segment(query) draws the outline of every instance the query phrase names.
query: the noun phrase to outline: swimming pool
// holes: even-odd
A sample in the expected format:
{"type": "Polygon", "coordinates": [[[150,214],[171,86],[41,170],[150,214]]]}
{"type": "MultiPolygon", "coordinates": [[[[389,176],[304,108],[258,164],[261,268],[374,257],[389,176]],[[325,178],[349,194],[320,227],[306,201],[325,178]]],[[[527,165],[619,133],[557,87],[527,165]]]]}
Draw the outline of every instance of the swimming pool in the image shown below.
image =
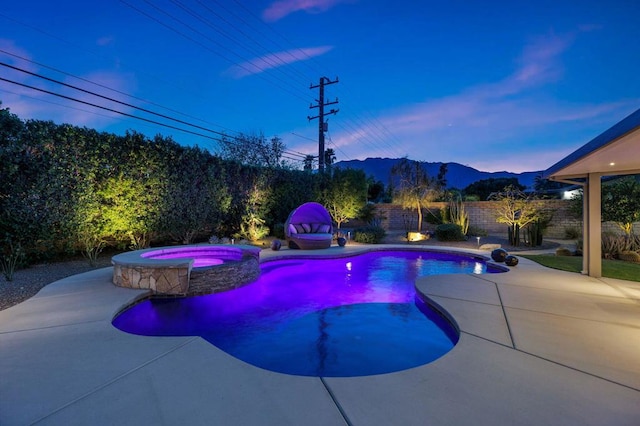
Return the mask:
{"type": "Polygon", "coordinates": [[[450,351],[458,341],[457,329],[415,293],[414,282],[419,276],[450,273],[489,273],[503,271],[489,265],[481,258],[450,253],[419,251],[375,251],[349,257],[328,259],[285,259],[263,263],[261,277],[255,282],[235,290],[203,296],[177,299],[150,299],[133,306],[116,317],[112,323],[119,329],[136,334],[158,336],[198,335],[233,356],[256,366],[278,372],[305,376],[348,377],[394,372],[429,363],[450,351]]]}

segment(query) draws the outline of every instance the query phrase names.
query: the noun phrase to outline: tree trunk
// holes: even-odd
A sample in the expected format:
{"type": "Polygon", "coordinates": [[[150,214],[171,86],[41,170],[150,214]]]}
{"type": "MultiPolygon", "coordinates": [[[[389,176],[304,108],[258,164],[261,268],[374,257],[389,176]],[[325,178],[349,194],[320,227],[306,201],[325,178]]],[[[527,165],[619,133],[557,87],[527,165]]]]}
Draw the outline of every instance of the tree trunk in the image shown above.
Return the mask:
{"type": "Polygon", "coordinates": [[[509,244],[512,246],[519,246],[519,239],[520,241],[519,234],[520,226],[516,224],[508,226],[508,236],[509,244]]]}
{"type": "Polygon", "coordinates": [[[418,206],[417,210],[418,212],[418,232],[421,232],[422,230],[422,224],[423,218],[421,206],[418,206]]]}

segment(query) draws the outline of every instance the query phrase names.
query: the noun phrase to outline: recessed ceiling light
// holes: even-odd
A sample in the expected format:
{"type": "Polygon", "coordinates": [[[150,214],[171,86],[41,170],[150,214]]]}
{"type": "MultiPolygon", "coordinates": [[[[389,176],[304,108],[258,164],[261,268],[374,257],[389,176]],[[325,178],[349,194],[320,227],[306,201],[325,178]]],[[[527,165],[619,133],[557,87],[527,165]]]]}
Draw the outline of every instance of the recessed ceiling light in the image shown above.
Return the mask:
{"type": "Polygon", "coordinates": [[[615,164],[615,162],[611,162],[610,161],[609,166],[614,166],[615,164]]]}

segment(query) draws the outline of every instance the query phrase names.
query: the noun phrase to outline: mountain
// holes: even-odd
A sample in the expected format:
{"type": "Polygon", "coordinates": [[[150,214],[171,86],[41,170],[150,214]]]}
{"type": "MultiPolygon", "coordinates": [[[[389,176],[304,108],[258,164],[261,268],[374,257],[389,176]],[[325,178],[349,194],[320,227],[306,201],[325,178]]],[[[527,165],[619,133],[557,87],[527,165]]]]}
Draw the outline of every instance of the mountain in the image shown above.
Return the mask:
{"type": "MultiPolygon", "coordinates": [[[[447,173],[445,177],[447,181],[448,188],[455,188],[462,189],[470,184],[483,179],[496,178],[517,178],[520,184],[528,187],[526,188],[533,188],[535,177],[543,171],[537,171],[518,173],[514,173],[505,171],[495,172],[490,172],[480,171],[474,168],[456,163],[447,163],[447,173]]],[[[378,158],[368,158],[364,160],[356,160],[340,161],[334,164],[334,167],[344,168],[359,169],[363,170],[367,176],[374,176],[375,180],[387,185],[392,167],[402,159],[378,158]]],[[[435,178],[438,174],[442,162],[422,162],[423,165],[429,177],[435,178]]]]}

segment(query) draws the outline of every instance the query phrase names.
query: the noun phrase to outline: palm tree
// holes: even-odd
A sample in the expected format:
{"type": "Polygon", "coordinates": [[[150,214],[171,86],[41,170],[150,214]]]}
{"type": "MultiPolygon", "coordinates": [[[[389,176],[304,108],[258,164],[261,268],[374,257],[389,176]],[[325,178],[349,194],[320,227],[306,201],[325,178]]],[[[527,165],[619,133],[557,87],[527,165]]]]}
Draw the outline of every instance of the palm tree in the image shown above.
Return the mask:
{"type": "Polygon", "coordinates": [[[330,148],[325,150],[324,157],[326,170],[330,172],[332,164],[336,161],[336,157],[335,153],[333,149],[330,148]]]}
{"type": "Polygon", "coordinates": [[[304,164],[303,169],[306,171],[311,171],[313,168],[313,164],[315,160],[315,156],[311,155],[307,155],[303,161],[304,161],[304,164]]]}

